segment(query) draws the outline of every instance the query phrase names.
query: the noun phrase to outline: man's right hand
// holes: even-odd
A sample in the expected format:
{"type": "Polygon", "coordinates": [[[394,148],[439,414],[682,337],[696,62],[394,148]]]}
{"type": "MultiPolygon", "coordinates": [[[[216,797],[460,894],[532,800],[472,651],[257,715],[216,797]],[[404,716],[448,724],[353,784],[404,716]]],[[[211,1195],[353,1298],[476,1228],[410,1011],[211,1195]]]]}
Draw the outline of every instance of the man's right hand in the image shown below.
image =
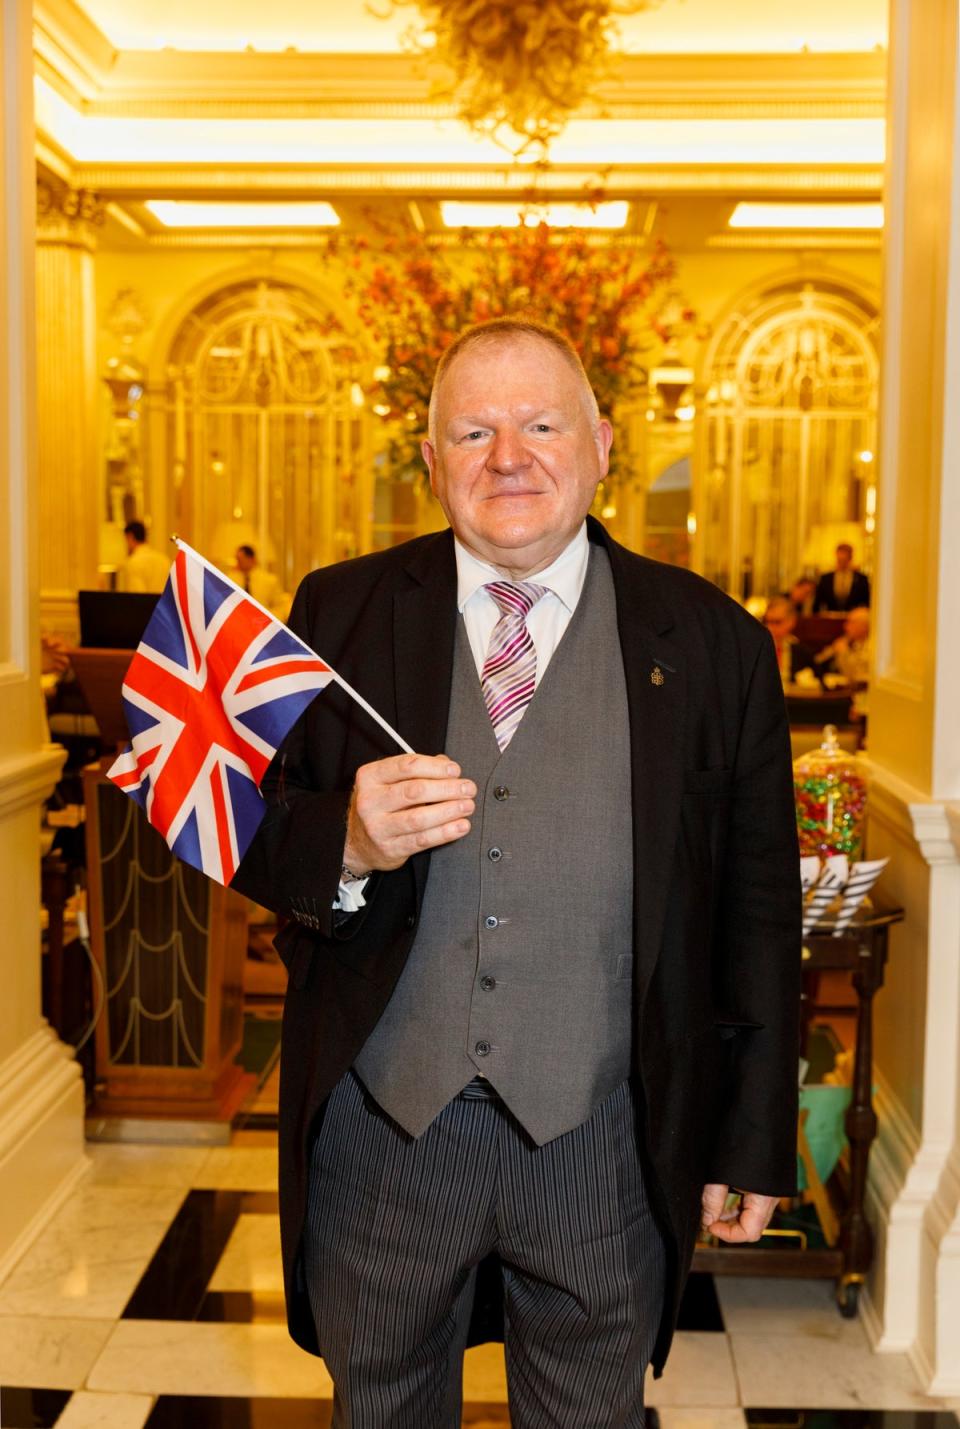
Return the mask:
{"type": "Polygon", "coordinates": [[[461,777],[460,766],[445,756],[402,754],[360,766],[357,772],[349,806],[343,862],[354,871],[392,870],[400,866],[414,853],[462,838],[471,828],[469,817],[475,810],[476,784],[461,777]]]}

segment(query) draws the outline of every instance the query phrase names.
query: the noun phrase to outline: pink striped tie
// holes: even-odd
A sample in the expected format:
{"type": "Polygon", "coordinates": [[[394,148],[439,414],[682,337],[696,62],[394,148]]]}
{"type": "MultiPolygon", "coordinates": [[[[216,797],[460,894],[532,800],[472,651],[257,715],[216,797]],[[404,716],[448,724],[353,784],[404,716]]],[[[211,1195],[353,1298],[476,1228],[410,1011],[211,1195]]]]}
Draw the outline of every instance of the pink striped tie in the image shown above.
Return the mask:
{"type": "Polygon", "coordinates": [[[481,687],[499,747],[502,751],[509,743],[535,690],[537,661],[536,649],[526,625],[526,619],[533,606],[547,592],[546,588],[529,582],[514,583],[503,581],[486,584],[484,588],[500,608],[501,616],[493,630],[481,676],[481,687]]]}

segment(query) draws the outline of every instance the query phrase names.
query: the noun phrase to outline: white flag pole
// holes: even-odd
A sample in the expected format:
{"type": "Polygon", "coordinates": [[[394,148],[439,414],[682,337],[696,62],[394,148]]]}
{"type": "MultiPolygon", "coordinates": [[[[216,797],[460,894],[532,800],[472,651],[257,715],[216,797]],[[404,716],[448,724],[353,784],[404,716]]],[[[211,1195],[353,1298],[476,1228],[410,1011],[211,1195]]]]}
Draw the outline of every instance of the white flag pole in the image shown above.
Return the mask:
{"type": "Polygon", "coordinates": [[[272,621],[277,623],[310,654],[314,655],[326,664],[334,681],[342,687],[405,752],[414,753],[412,748],[372,706],[345,680],[340,676],[318,652],[314,651],[281,620],[248,592],[244,591],[232,579],[176,535],[172,535],[170,539],[182,550],[197,560],[217,578],[227,582],[272,621]]]}

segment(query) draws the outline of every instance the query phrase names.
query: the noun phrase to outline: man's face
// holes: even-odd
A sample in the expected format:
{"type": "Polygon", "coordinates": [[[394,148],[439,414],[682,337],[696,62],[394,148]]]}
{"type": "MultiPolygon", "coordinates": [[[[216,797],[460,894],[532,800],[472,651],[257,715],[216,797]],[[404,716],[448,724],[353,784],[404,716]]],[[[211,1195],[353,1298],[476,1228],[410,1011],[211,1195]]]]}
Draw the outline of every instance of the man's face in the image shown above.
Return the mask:
{"type": "Polygon", "coordinates": [[[796,617],[794,613],[781,606],[774,606],[766,612],[762,621],[778,644],[793,631],[796,623],[796,617]]]}
{"type": "Polygon", "coordinates": [[[837,570],[844,571],[850,567],[852,560],[852,553],[848,547],[837,547],[836,556],[837,570]]]}
{"type": "Polygon", "coordinates": [[[249,572],[253,567],[255,560],[242,550],[238,549],[235,554],[235,558],[237,566],[240,572],[245,573],[249,572]]]}
{"type": "Polygon", "coordinates": [[[523,337],[475,344],[454,360],[437,395],[435,444],[425,440],[422,448],[433,489],[457,537],[474,554],[520,579],[549,565],[576,533],[592,502],[598,482],[606,474],[613,429],[603,420],[593,432],[582,388],[573,369],[556,349],[541,339],[523,337]]]}

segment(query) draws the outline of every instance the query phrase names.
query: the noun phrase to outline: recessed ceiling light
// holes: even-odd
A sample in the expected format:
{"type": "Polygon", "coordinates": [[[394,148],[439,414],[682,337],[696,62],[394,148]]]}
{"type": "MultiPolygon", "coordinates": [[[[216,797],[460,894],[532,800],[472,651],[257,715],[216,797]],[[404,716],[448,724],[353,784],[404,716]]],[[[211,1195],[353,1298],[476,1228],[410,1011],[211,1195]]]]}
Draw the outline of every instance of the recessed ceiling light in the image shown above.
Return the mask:
{"type": "Polygon", "coordinates": [[[878,230],[883,228],[883,204],[874,202],[812,203],[805,202],[781,203],[742,202],[737,204],[728,222],[728,227],[757,229],[878,230]]]}
{"type": "Polygon", "coordinates": [[[444,201],[440,204],[442,220],[447,227],[518,227],[523,222],[525,226],[536,227],[542,222],[552,227],[574,227],[604,229],[622,228],[626,223],[629,211],[629,202],[620,200],[603,202],[592,205],[569,202],[556,202],[527,206],[504,202],[478,202],[444,201]]]}
{"type": "Polygon", "coordinates": [[[340,219],[333,207],[327,202],[196,202],[169,200],[147,200],[145,206],[166,228],[267,228],[271,229],[332,227],[339,225],[340,219]]]}

